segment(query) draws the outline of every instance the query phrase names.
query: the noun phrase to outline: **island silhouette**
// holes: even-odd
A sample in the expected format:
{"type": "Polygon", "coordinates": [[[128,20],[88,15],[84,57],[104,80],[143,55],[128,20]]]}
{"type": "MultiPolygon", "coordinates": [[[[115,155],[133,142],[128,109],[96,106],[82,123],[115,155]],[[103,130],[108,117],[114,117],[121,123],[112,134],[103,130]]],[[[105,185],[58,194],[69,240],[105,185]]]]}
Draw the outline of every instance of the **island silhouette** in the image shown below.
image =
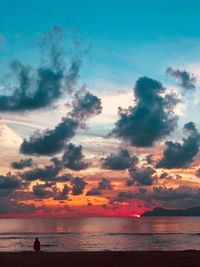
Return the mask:
{"type": "Polygon", "coordinates": [[[144,212],[144,213],[141,215],[145,217],[150,216],[200,216],[200,207],[195,207],[184,209],[166,209],[161,207],[157,207],[153,209],[154,210],[144,212]]]}

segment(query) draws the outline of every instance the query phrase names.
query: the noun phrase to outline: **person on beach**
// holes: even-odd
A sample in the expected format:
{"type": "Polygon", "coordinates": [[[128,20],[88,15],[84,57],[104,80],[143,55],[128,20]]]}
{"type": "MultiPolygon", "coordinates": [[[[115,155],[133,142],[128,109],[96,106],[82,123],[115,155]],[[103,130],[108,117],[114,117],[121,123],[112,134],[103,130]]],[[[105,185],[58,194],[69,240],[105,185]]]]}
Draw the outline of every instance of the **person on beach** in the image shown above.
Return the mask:
{"type": "Polygon", "coordinates": [[[39,252],[40,250],[40,242],[38,238],[35,238],[34,244],[33,249],[34,247],[35,252],[39,252]]]}

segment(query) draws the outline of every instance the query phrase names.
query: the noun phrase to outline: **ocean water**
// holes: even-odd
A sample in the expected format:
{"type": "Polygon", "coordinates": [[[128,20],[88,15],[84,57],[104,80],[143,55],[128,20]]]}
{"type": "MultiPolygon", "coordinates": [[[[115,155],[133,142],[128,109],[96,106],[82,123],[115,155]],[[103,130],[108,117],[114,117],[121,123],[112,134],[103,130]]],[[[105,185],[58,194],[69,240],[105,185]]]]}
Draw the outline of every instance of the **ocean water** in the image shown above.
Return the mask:
{"type": "Polygon", "coordinates": [[[141,251],[150,250],[177,250],[200,249],[200,217],[144,217],[140,219],[124,218],[117,217],[109,218],[92,217],[90,218],[53,218],[43,219],[39,218],[33,219],[0,219],[0,251],[32,251],[33,244],[35,237],[38,237],[41,243],[41,247],[43,251],[130,251],[137,250],[141,251]]]}

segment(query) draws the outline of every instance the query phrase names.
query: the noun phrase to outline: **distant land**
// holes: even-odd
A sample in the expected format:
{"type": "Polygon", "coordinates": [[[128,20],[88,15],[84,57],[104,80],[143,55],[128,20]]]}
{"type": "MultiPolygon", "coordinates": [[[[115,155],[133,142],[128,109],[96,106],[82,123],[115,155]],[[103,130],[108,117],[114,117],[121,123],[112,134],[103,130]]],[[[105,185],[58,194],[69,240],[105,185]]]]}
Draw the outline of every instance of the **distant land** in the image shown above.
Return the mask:
{"type": "Polygon", "coordinates": [[[184,209],[167,209],[159,207],[157,207],[150,211],[145,212],[141,215],[144,216],[200,216],[200,207],[196,207],[184,209]]]}

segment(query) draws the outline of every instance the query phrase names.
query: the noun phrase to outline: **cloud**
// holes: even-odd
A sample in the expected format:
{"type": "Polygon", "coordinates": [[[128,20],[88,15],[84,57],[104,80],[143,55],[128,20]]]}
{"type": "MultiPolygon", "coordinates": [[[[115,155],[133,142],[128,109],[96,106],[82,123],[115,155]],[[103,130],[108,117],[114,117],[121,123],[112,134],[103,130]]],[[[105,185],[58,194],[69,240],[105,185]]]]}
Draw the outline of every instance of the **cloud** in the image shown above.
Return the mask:
{"type": "Polygon", "coordinates": [[[149,166],[141,166],[143,167],[129,169],[129,173],[131,176],[131,180],[128,180],[127,183],[128,186],[133,185],[133,184],[146,186],[151,185],[153,184],[155,179],[154,174],[156,173],[155,169],[149,166]]]}
{"type": "Polygon", "coordinates": [[[1,175],[0,176],[0,190],[5,189],[16,189],[20,187],[21,183],[18,179],[18,178],[9,174],[5,175],[7,176],[1,175]]]}
{"type": "Polygon", "coordinates": [[[70,188],[66,185],[64,185],[63,189],[60,189],[55,185],[51,183],[46,182],[45,184],[37,184],[33,186],[33,194],[38,198],[45,199],[49,198],[53,198],[55,200],[67,200],[68,198],[68,194],[70,190],[70,188]]]}
{"type": "Polygon", "coordinates": [[[185,124],[184,129],[188,136],[187,138],[183,138],[183,139],[182,143],[169,141],[165,142],[166,147],[164,151],[162,159],[157,163],[157,168],[165,168],[169,169],[176,168],[183,168],[188,166],[193,160],[193,159],[197,154],[199,150],[200,140],[200,136],[193,122],[188,122],[190,123],[185,124]]]}
{"type": "Polygon", "coordinates": [[[196,196],[197,193],[200,198],[200,190],[197,191],[197,192],[191,188],[187,186],[180,186],[176,188],[168,188],[160,186],[159,187],[155,187],[154,186],[152,195],[153,199],[157,200],[166,201],[175,201],[179,199],[189,198],[193,197],[192,198],[196,196]]]}
{"type": "Polygon", "coordinates": [[[22,184],[20,180],[15,176],[8,173],[7,175],[0,175],[0,196],[3,197],[1,196],[6,196],[12,193],[17,189],[21,187],[22,184]]]}
{"type": "Polygon", "coordinates": [[[39,198],[43,198],[41,199],[47,198],[51,198],[53,195],[53,191],[51,189],[51,182],[49,185],[48,183],[42,184],[38,184],[37,182],[37,184],[33,186],[33,194],[39,198]]]}
{"type": "Polygon", "coordinates": [[[195,90],[196,88],[196,84],[195,86],[196,81],[196,77],[194,77],[194,75],[186,71],[174,70],[173,68],[169,67],[168,69],[167,67],[166,73],[171,76],[176,78],[179,82],[179,85],[186,90],[195,90]]]}
{"type": "Polygon", "coordinates": [[[163,172],[159,175],[159,179],[165,179],[170,178],[170,174],[164,171],[165,172],[163,172]]]}
{"type": "Polygon", "coordinates": [[[56,157],[51,158],[52,165],[47,165],[43,167],[37,167],[27,171],[23,173],[21,173],[21,177],[27,180],[28,181],[33,181],[38,179],[42,181],[49,181],[62,182],[71,181],[73,177],[72,176],[72,175],[68,173],[60,174],[60,172],[67,168],[78,171],[81,170],[86,169],[88,166],[88,162],[87,164],[84,160],[84,156],[82,152],[82,146],[75,146],[75,145],[71,143],[67,145],[66,144],[65,150],[61,158],[62,159],[60,159],[56,157]]]}
{"type": "Polygon", "coordinates": [[[117,137],[121,139],[130,142],[131,146],[142,147],[149,147],[153,145],[155,141],[157,141],[165,137],[171,133],[174,129],[177,124],[177,116],[174,115],[174,108],[179,101],[176,95],[173,93],[163,96],[165,89],[161,83],[155,80],[151,79],[147,77],[142,77],[137,80],[134,90],[136,105],[127,109],[119,108],[119,120],[115,123],[115,127],[112,131],[110,135],[117,137]]]}
{"type": "Polygon", "coordinates": [[[199,168],[196,172],[196,176],[199,177],[200,177],[200,170],[199,168]]]}
{"type": "Polygon", "coordinates": [[[200,205],[200,189],[198,188],[193,188],[188,186],[182,185],[179,186],[175,188],[173,188],[162,186],[154,187],[152,192],[147,193],[143,195],[141,195],[141,199],[148,203],[153,205],[154,206],[160,206],[175,208],[179,207],[181,208],[192,207],[190,206],[200,205]]]}
{"type": "Polygon", "coordinates": [[[111,190],[112,188],[110,180],[105,178],[101,178],[103,179],[99,182],[99,184],[98,188],[101,190],[111,190]]]}
{"type": "Polygon", "coordinates": [[[59,44],[62,31],[60,27],[55,27],[50,31],[43,35],[42,41],[40,43],[43,47],[42,55],[47,55],[47,59],[43,61],[41,66],[36,69],[28,65],[24,64],[18,60],[14,60],[11,65],[12,74],[16,76],[16,85],[14,88],[12,93],[8,95],[0,95],[0,112],[11,112],[33,110],[50,106],[66,92],[69,92],[75,84],[79,74],[80,64],[80,60],[73,60],[68,67],[63,60],[64,56],[63,48],[59,44]]]}
{"type": "Polygon", "coordinates": [[[98,96],[92,94],[84,88],[75,93],[74,99],[72,103],[72,110],[69,114],[71,115],[71,117],[79,121],[85,121],[91,117],[91,116],[95,116],[101,113],[102,111],[102,106],[101,99],[97,97],[98,96]]]}
{"type": "Polygon", "coordinates": [[[112,188],[112,186],[110,180],[105,178],[102,178],[97,187],[94,187],[89,190],[86,194],[87,196],[100,195],[101,195],[101,191],[104,190],[111,190],[112,188]]]}
{"type": "Polygon", "coordinates": [[[70,190],[68,186],[66,185],[65,184],[62,190],[55,189],[57,190],[54,192],[55,196],[54,195],[54,200],[67,200],[68,198],[68,194],[70,190]]]}
{"type": "Polygon", "coordinates": [[[31,158],[27,158],[29,159],[22,159],[18,162],[15,162],[17,161],[11,163],[11,167],[15,169],[22,169],[27,167],[31,167],[33,163],[31,158]]]}
{"type": "Polygon", "coordinates": [[[86,194],[88,196],[96,196],[101,195],[101,192],[98,187],[94,187],[90,189],[86,194]]]}
{"type": "Polygon", "coordinates": [[[65,86],[67,90],[67,92],[71,93],[75,91],[76,84],[79,76],[80,67],[81,65],[81,61],[79,60],[75,60],[77,61],[72,61],[71,65],[68,70],[68,72],[65,77],[65,86]]]}
{"type": "Polygon", "coordinates": [[[84,156],[82,152],[82,146],[75,146],[75,145],[71,143],[67,145],[66,144],[64,152],[62,156],[62,162],[65,168],[68,168],[74,170],[82,170],[87,168],[89,164],[84,161],[84,156]]]}
{"type": "Polygon", "coordinates": [[[0,210],[0,214],[19,214],[19,213],[23,214],[32,213],[36,211],[37,211],[35,205],[31,204],[25,204],[9,198],[9,196],[7,197],[2,197],[1,200],[0,210]]]}
{"type": "MultiPolygon", "coordinates": [[[[55,181],[57,176],[61,169],[61,167],[60,166],[52,165],[48,165],[46,166],[42,167],[44,168],[37,167],[31,170],[25,172],[21,174],[22,178],[28,181],[34,181],[40,179],[38,180],[45,181],[55,181]]],[[[57,179],[60,180],[60,179],[61,178],[57,179]]],[[[65,178],[66,180],[66,177],[65,178]]]]}
{"type": "Polygon", "coordinates": [[[105,158],[103,158],[101,159],[102,163],[102,167],[106,169],[119,170],[123,170],[127,169],[136,165],[138,161],[138,158],[135,156],[130,156],[129,151],[126,149],[120,149],[117,154],[111,154],[105,158]]]}
{"type": "Polygon", "coordinates": [[[138,197],[138,192],[124,191],[120,192],[111,200],[111,203],[116,202],[129,202],[138,197]]]}
{"type": "Polygon", "coordinates": [[[77,101],[74,102],[72,112],[69,112],[67,116],[62,118],[62,120],[53,130],[47,129],[42,133],[37,130],[28,140],[24,139],[23,143],[21,144],[20,151],[21,153],[31,155],[43,155],[50,156],[63,150],[66,144],[70,139],[74,137],[78,128],[85,127],[82,120],[85,120],[94,115],[94,116],[100,113],[102,108],[100,99],[93,95],[86,91],[86,94],[79,96],[77,94],[77,101]]]}
{"type": "Polygon", "coordinates": [[[63,174],[55,177],[56,178],[52,180],[55,180],[57,182],[64,182],[71,181],[73,177],[71,174],[67,173],[63,174]]]}
{"type": "Polygon", "coordinates": [[[20,148],[20,152],[24,154],[35,155],[45,155],[49,156],[59,152],[64,148],[66,142],[68,141],[75,136],[76,131],[78,127],[78,122],[70,118],[66,117],[64,118],[63,118],[61,122],[53,129],[52,130],[48,129],[41,133],[37,130],[29,139],[29,140],[24,139],[23,143],[22,143],[20,148]]]}
{"type": "Polygon", "coordinates": [[[145,159],[147,164],[149,164],[150,165],[155,163],[155,162],[154,158],[152,154],[148,154],[145,159]]]}
{"type": "Polygon", "coordinates": [[[87,183],[85,182],[83,178],[76,177],[71,181],[72,187],[72,194],[74,195],[78,195],[82,194],[84,190],[87,183]]]}
{"type": "Polygon", "coordinates": [[[133,201],[134,200],[141,200],[147,203],[151,206],[159,206],[161,205],[167,207],[182,207],[180,208],[190,207],[196,205],[200,205],[200,189],[198,188],[192,188],[188,186],[187,186],[182,185],[175,188],[170,188],[163,186],[153,187],[153,191],[143,191],[145,192],[137,191],[119,192],[111,201],[111,203],[116,202],[126,202],[128,203],[133,201]]]}

